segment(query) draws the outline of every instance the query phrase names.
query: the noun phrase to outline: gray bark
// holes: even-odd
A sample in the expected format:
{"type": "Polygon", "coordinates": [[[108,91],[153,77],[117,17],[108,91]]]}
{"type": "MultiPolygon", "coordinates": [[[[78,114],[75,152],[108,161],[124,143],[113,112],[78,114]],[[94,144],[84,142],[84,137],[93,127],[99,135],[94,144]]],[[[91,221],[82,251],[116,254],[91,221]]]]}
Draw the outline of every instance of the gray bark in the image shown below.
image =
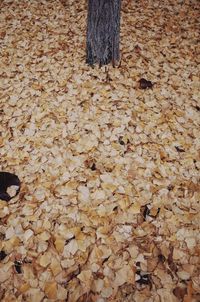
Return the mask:
{"type": "Polygon", "coordinates": [[[88,0],[88,7],[87,30],[86,58],[86,62],[90,65],[97,63],[101,66],[112,62],[114,66],[119,59],[119,45],[120,23],[120,18],[121,0],[88,0]]]}

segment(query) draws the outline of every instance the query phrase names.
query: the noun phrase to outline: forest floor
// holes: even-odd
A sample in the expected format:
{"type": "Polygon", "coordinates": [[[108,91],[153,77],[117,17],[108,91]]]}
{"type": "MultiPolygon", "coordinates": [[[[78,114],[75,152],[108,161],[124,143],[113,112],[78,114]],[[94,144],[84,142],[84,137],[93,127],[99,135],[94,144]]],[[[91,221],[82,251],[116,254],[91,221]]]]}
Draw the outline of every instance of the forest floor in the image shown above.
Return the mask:
{"type": "Polygon", "coordinates": [[[200,56],[198,52],[199,34],[199,4],[197,0],[178,1],[166,0],[122,1],[121,40],[121,61],[119,67],[89,67],[85,63],[86,1],[6,0],[0,3],[0,163],[0,170],[15,173],[22,181],[21,192],[9,202],[0,201],[0,300],[4,302],[17,301],[38,302],[42,301],[97,302],[113,301],[150,302],[190,302],[200,301],[200,231],[200,190],[199,185],[200,153],[200,104],[199,71],[200,56]],[[142,77],[154,83],[152,89],[140,89],[138,82],[142,77]]]}

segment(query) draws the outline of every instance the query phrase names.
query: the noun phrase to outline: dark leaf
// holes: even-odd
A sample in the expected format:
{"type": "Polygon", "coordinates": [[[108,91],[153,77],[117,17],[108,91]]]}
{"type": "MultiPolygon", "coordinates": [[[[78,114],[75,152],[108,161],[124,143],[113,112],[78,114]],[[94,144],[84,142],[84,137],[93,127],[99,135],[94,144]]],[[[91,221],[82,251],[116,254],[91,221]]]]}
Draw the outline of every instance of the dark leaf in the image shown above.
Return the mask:
{"type": "MultiPolygon", "coordinates": [[[[136,263],[136,267],[139,268],[140,268],[140,262],[138,260],[136,263]]],[[[138,274],[139,273],[140,275],[140,271],[139,269],[136,273],[138,274]]]]}
{"type": "Polygon", "coordinates": [[[141,51],[141,50],[140,46],[136,45],[134,48],[135,52],[139,54],[141,51]]]}
{"type": "Polygon", "coordinates": [[[119,142],[121,145],[125,145],[125,141],[124,143],[123,138],[121,135],[119,138],[119,142]]]}
{"type": "Polygon", "coordinates": [[[23,273],[22,272],[22,268],[21,267],[22,263],[19,261],[15,261],[14,263],[16,272],[19,274],[23,273]]]}
{"type": "Polygon", "coordinates": [[[3,250],[1,251],[0,252],[0,261],[4,259],[7,255],[3,250]]]}
{"type": "Polygon", "coordinates": [[[174,187],[173,185],[170,185],[167,187],[169,191],[172,191],[174,187]]]}
{"type": "Polygon", "coordinates": [[[150,284],[150,281],[148,275],[145,275],[141,277],[137,282],[141,285],[146,285],[150,284]]]}
{"type": "Polygon", "coordinates": [[[149,216],[150,212],[150,210],[146,204],[144,208],[143,215],[143,216],[146,221],[147,216],[149,216]]]}
{"type": "Polygon", "coordinates": [[[149,274],[144,274],[139,270],[135,272],[137,273],[136,274],[140,276],[140,279],[136,281],[138,284],[143,285],[151,285],[151,281],[150,276],[149,274]]]}
{"type": "Polygon", "coordinates": [[[158,258],[159,261],[164,263],[166,259],[164,255],[160,254],[159,253],[158,258]]]}
{"type": "Polygon", "coordinates": [[[94,162],[91,167],[91,170],[94,171],[96,170],[96,166],[94,162]]]}
{"type": "Polygon", "coordinates": [[[0,241],[5,239],[5,234],[0,232],[0,241]]]}
{"type": "Polygon", "coordinates": [[[175,146],[175,147],[178,153],[179,152],[185,152],[185,150],[177,146],[175,146]]]}
{"type": "Polygon", "coordinates": [[[139,81],[139,88],[142,89],[152,88],[153,87],[153,83],[152,82],[147,80],[143,78],[142,77],[139,81]]]}
{"type": "Polygon", "coordinates": [[[173,294],[180,300],[178,301],[182,301],[184,297],[187,293],[187,289],[185,288],[180,287],[176,287],[173,291],[173,294]]]}
{"type": "Polygon", "coordinates": [[[20,182],[19,177],[14,174],[7,172],[0,172],[0,199],[3,200],[8,201],[15,197],[19,192],[20,190],[20,182]],[[7,192],[8,187],[10,187],[11,186],[17,186],[18,188],[16,192],[15,196],[11,197],[7,192]]]}

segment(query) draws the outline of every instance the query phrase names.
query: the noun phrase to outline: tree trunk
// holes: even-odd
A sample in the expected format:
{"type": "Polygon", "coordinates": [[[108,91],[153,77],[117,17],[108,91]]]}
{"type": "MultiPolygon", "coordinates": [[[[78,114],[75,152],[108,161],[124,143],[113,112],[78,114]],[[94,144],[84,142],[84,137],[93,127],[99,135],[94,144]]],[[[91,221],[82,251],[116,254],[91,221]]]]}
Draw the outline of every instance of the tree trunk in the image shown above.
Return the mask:
{"type": "Polygon", "coordinates": [[[90,65],[97,63],[101,66],[112,62],[114,66],[119,59],[119,43],[120,21],[120,16],[121,0],[88,0],[88,8],[87,31],[86,58],[86,62],[90,65]]]}

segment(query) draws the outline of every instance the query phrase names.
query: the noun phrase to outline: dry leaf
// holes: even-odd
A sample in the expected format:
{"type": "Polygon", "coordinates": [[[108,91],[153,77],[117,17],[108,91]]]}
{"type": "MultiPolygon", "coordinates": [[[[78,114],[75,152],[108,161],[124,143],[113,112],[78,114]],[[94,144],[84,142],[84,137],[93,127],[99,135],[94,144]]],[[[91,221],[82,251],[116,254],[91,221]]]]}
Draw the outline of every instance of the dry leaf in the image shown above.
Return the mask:
{"type": "Polygon", "coordinates": [[[92,272],[89,270],[85,270],[81,272],[77,277],[80,281],[84,283],[84,287],[85,287],[89,290],[91,286],[92,278],[92,272]]]}
{"type": "Polygon", "coordinates": [[[55,282],[49,282],[45,284],[45,286],[44,291],[46,295],[48,298],[49,299],[56,299],[57,297],[57,283],[55,282]]]}

